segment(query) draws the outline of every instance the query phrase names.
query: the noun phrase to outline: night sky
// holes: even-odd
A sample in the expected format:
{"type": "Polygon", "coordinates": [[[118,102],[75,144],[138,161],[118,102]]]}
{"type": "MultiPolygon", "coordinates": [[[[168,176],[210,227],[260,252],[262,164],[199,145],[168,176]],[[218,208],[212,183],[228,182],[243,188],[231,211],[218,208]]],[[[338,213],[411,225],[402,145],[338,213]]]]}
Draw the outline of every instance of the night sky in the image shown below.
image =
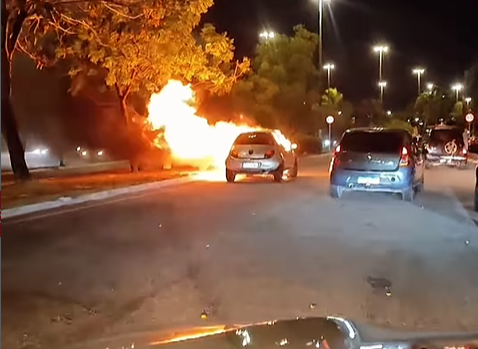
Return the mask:
{"type": "MultiPolygon", "coordinates": [[[[384,78],[388,83],[385,95],[385,105],[393,110],[402,109],[415,98],[417,89],[416,77],[411,73],[411,69],[419,65],[427,69],[423,79],[423,86],[429,81],[447,88],[454,82],[462,80],[464,72],[478,57],[478,0],[417,0],[413,1],[387,0],[331,0],[330,6],[325,5],[324,32],[324,61],[330,60],[336,64],[337,68],[333,76],[334,83],[344,94],[347,99],[354,101],[378,95],[377,85],[378,77],[378,58],[371,48],[376,44],[382,42],[389,45],[391,50],[384,62],[384,78]]],[[[290,33],[294,24],[304,24],[310,31],[317,31],[318,25],[317,0],[216,0],[215,4],[204,20],[214,23],[218,30],[228,32],[235,40],[237,56],[252,56],[261,30],[268,29],[283,33],[290,33]]]]}

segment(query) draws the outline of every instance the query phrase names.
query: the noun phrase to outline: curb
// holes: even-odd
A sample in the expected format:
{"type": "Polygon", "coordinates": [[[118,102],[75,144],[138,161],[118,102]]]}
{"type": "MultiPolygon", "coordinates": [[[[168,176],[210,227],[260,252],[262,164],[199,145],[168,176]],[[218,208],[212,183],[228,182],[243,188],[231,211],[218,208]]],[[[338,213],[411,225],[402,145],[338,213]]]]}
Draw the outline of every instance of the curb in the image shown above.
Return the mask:
{"type": "Polygon", "coordinates": [[[6,219],[57,208],[66,206],[75,205],[92,201],[99,201],[123,195],[158,189],[193,182],[197,177],[192,174],[183,177],[172,179],[153,182],[109,190],[101,191],[89,194],[81,195],[75,198],[69,197],[62,197],[55,200],[37,203],[13,208],[2,210],[1,213],[2,219],[6,219]]]}

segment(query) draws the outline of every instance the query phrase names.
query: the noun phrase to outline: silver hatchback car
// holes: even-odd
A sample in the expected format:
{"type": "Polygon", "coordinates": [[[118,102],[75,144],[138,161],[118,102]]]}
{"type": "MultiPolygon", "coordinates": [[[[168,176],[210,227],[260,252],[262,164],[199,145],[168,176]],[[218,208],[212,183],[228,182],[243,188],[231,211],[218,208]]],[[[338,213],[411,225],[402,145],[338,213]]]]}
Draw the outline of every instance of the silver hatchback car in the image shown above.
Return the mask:
{"type": "Polygon", "coordinates": [[[272,174],[275,182],[280,182],[285,173],[290,177],[296,177],[298,173],[298,163],[296,154],[293,148],[287,149],[277,141],[272,131],[256,131],[240,134],[233,144],[229,154],[226,160],[226,178],[227,182],[234,182],[235,178],[237,174],[257,175],[272,174]]]}

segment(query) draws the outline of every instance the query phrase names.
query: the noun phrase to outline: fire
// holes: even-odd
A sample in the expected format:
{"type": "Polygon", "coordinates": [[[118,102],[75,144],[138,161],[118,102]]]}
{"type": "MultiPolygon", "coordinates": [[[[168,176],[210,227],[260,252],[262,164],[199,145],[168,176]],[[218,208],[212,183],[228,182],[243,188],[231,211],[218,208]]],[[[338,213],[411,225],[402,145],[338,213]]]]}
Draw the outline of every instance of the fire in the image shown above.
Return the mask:
{"type": "MultiPolygon", "coordinates": [[[[219,122],[213,125],[209,124],[207,119],[198,115],[194,106],[196,96],[190,85],[183,85],[180,81],[170,80],[166,86],[158,93],[152,95],[148,108],[148,121],[154,130],[164,129],[163,136],[175,162],[193,165],[223,167],[226,158],[235,139],[242,133],[262,129],[259,127],[244,125],[239,125],[229,122],[219,122]]],[[[274,133],[276,140],[287,148],[291,148],[291,142],[277,129],[274,133]]]]}

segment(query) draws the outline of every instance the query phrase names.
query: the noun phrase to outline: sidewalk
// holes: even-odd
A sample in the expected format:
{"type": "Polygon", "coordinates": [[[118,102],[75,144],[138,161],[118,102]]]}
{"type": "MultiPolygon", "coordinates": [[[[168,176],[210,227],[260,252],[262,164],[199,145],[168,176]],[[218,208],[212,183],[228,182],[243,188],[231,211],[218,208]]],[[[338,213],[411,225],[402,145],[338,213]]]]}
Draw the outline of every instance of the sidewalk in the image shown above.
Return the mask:
{"type": "MultiPolygon", "coordinates": [[[[31,176],[36,179],[67,176],[108,172],[119,172],[129,170],[129,161],[112,161],[110,162],[104,162],[85,164],[74,166],[47,168],[42,168],[30,170],[31,176]]],[[[2,185],[14,181],[15,179],[11,171],[2,171],[1,178],[2,185]]]]}
{"type": "Polygon", "coordinates": [[[117,170],[115,173],[73,174],[66,176],[59,176],[47,178],[35,178],[29,182],[4,182],[2,179],[1,188],[1,206],[2,210],[8,209],[50,201],[61,199],[70,199],[89,194],[138,185],[148,183],[183,177],[188,175],[188,172],[173,170],[169,170],[150,172],[131,173],[126,170],[117,170]]]}

